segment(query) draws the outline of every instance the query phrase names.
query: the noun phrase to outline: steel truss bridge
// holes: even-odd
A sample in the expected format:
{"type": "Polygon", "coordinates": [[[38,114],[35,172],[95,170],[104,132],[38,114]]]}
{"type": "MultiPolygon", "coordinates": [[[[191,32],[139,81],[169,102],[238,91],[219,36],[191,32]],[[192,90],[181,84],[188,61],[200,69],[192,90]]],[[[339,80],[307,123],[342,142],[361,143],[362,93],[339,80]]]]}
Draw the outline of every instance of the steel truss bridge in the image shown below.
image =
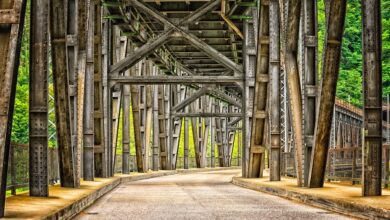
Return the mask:
{"type": "MultiPolygon", "coordinates": [[[[117,149],[122,148],[122,173],[129,173],[130,127],[134,127],[137,171],[176,169],[181,136],[184,138],[184,168],[188,168],[189,146],[189,126],[191,126],[197,167],[205,167],[209,149],[213,167],[218,159],[219,166],[231,167],[233,148],[238,148],[243,177],[250,178],[262,177],[266,164],[270,169],[270,180],[279,181],[287,166],[293,166],[298,186],[323,187],[328,160],[339,155],[330,153],[345,143],[364,152],[361,158],[361,173],[364,196],[381,195],[382,171],[383,126],[381,70],[380,0],[364,0],[362,12],[364,72],[363,76],[364,106],[360,111],[335,99],[347,0],[326,0],[327,23],[321,81],[318,72],[317,11],[316,1],[304,0],[115,0],[50,0],[31,1],[31,14],[26,15],[26,0],[2,0],[0,4],[0,138],[0,215],[3,216],[14,104],[20,52],[25,17],[30,16],[30,67],[29,140],[29,184],[31,196],[48,196],[48,74],[52,71],[53,79],[60,182],[62,187],[79,188],[81,179],[92,181],[97,177],[112,177],[117,159],[117,149]],[[122,143],[118,142],[119,122],[122,122],[122,143]],[[289,163],[283,159],[285,153],[291,153],[293,160],[289,163]],[[133,118],[130,126],[130,113],[133,118]]],[[[389,153],[386,149],[386,157],[385,176],[387,179],[389,153]]]]}

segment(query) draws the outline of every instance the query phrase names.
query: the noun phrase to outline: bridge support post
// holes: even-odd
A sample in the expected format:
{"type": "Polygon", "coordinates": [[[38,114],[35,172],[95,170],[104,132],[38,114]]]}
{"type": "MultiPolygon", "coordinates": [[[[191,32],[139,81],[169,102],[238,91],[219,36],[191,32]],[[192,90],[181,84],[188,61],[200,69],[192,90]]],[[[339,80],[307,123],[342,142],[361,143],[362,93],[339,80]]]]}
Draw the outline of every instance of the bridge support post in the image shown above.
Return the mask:
{"type": "Polygon", "coordinates": [[[381,10],[380,0],[367,0],[362,1],[363,45],[363,77],[364,111],[364,132],[363,155],[363,196],[377,196],[381,195],[382,166],[382,116],[382,78],[381,55],[381,10]]]}
{"type": "Polygon", "coordinates": [[[346,0],[333,0],[329,10],[327,29],[326,44],[324,51],[324,58],[321,87],[318,116],[315,131],[314,146],[313,150],[309,175],[308,186],[312,188],[317,187],[323,187],[330,137],[331,127],[331,123],[329,123],[329,119],[333,117],[334,106],[335,102],[336,88],[339,69],[342,38],[344,27],[346,8],[346,0]]]}
{"type": "Polygon", "coordinates": [[[103,177],[104,170],[107,165],[106,155],[105,148],[106,150],[105,140],[103,118],[103,81],[102,76],[103,66],[102,64],[104,56],[102,48],[102,27],[100,24],[104,25],[104,21],[102,21],[102,10],[101,1],[95,0],[95,23],[100,25],[95,25],[94,42],[95,47],[94,52],[95,55],[94,60],[95,65],[94,72],[94,110],[93,108],[94,113],[93,118],[94,116],[94,177],[103,177]]]}
{"type": "Polygon", "coordinates": [[[268,97],[269,95],[267,89],[270,77],[269,74],[269,1],[261,1],[259,11],[259,16],[256,15],[256,9],[252,9],[252,13],[253,21],[244,23],[246,30],[246,39],[244,39],[246,52],[245,57],[245,64],[249,75],[253,78],[254,84],[252,89],[252,93],[249,99],[253,101],[253,113],[246,109],[245,111],[253,116],[251,123],[251,132],[249,138],[247,135],[244,139],[250,139],[250,144],[248,177],[253,178],[262,177],[265,161],[265,155],[267,140],[267,121],[268,97]]]}
{"type": "MultiPolygon", "coordinates": [[[[186,117],[184,119],[184,169],[188,169],[189,167],[189,134],[189,119],[190,118],[186,117]]],[[[186,111],[188,111],[188,105],[186,108],[186,111]]]]}
{"type": "MultiPolygon", "coordinates": [[[[153,167],[153,171],[158,171],[159,169],[159,150],[160,142],[159,144],[160,139],[159,134],[159,115],[158,110],[159,112],[158,105],[158,85],[153,85],[153,167]]],[[[157,67],[153,65],[152,70],[152,75],[156,75],[157,73],[157,67]]]]}
{"type": "Polygon", "coordinates": [[[297,62],[298,42],[299,25],[301,8],[301,0],[289,0],[288,5],[287,34],[287,39],[285,57],[285,66],[288,80],[289,96],[289,100],[291,108],[292,129],[293,133],[294,143],[295,158],[296,168],[297,182],[298,186],[303,186],[303,173],[302,158],[303,154],[302,149],[302,108],[301,89],[299,75],[299,71],[297,62]]]}
{"type": "MultiPolygon", "coordinates": [[[[130,91],[130,85],[123,85],[123,91],[122,96],[123,103],[122,107],[123,111],[122,120],[122,173],[125,174],[129,174],[130,172],[129,167],[130,145],[130,104],[131,100],[130,91]]],[[[124,74],[126,75],[130,75],[130,70],[126,70],[124,74]]],[[[127,51],[128,53],[131,52],[128,46],[127,51]]]]}
{"type": "Polygon", "coordinates": [[[84,180],[89,181],[94,181],[94,65],[95,55],[94,51],[95,21],[95,5],[94,0],[86,1],[87,6],[86,10],[87,14],[86,19],[86,27],[87,31],[86,36],[86,63],[85,74],[84,93],[83,130],[83,176],[84,180]]]}
{"type": "Polygon", "coordinates": [[[18,0],[14,1],[10,0],[4,0],[0,6],[0,10],[4,10],[13,9],[15,15],[18,19],[15,21],[10,21],[4,16],[0,18],[0,22],[4,27],[0,34],[0,60],[0,71],[1,75],[0,86],[0,151],[1,165],[2,169],[0,169],[0,217],[4,217],[4,212],[6,192],[6,188],[8,165],[8,160],[11,142],[11,132],[16,88],[21,44],[21,38],[23,31],[25,14],[26,2],[25,0],[18,0]]]}
{"type": "Polygon", "coordinates": [[[301,27],[302,32],[301,37],[302,48],[301,59],[301,75],[303,84],[302,93],[303,135],[304,153],[303,166],[304,186],[308,187],[308,176],[309,172],[313,145],[316,117],[317,95],[317,84],[318,78],[317,69],[317,5],[316,1],[308,0],[303,0],[302,8],[303,10],[302,14],[301,27]]]}
{"type": "MultiPolygon", "coordinates": [[[[48,35],[49,9],[49,1],[44,0],[40,1],[35,1],[31,2],[31,22],[30,39],[31,43],[30,54],[30,82],[29,125],[29,174],[30,196],[40,196],[44,197],[48,196],[48,171],[47,164],[48,142],[48,132],[47,128],[48,122],[48,42],[49,33],[48,35]]],[[[59,109],[58,95],[56,101],[57,106],[56,111],[58,117],[62,112],[67,117],[65,108],[59,109]]],[[[69,172],[70,184],[69,186],[74,187],[73,177],[73,173],[69,172]]],[[[73,171],[72,163],[66,162],[63,166],[68,165],[68,171],[73,171]]],[[[64,127],[62,122],[58,128],[66,128],[62,131],[68,132],[68,127],[64,127]]],[[[66,78],[66,72],[61,75],[66,78]]],[[[64,142],[69,148],[68,142],[64,142]]],[[[61,68],[59,63],[56,67],[61,68]]],[[[61,182],[62,185],[66,185],[66,183],[61,182]]],[[[61,90],[58,86],[57,89],[61,90]]],[[[66,93],[60,94],[65,95],[66,93]]],[[[63,137],[68,137],[64,135],[63,137]]]]}
{"type": "Polygon", "coordinates": [[[270,125],[271,123],[270,131],[271,135],[270,158],[270,181],[280,181],[280,152],[281,148],[280,135],[280,72],[280,37],[279,28],[280,24],[279,19],[279,4],[278,0],[271,0],[269,4],[269,25],[270,31],[269,36],[270,40],[269,47],[270,53],[269,51],[270,79],[271,86],[270,103],[270,109],[273,109],[270,112],[270,125]]]}

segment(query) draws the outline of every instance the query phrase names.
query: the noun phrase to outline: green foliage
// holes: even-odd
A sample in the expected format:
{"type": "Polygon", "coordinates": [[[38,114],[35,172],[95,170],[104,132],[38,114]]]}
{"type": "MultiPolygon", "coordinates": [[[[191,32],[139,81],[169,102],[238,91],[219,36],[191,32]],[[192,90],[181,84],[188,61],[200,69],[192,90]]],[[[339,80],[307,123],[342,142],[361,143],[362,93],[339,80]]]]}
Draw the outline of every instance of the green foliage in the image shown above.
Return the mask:
{"type": "MultiPolygon", "coordinates": [[[[362,93],[362,71],[363,65],[362,56],[362,35],[361,4],[360,0],[348,0],[346,21],[342,45],[342,52],[339,76],[337,87],[337,97],[338,97],[355,105],[361,107],[363,98],[362,93]]],[[[390,7],[390,0],[382,0],[382,46],[383,92],[383,96],[389,94],[390,90],[390,7]]],[[[318,23],[319,51],[319,67],[321,70],[322,60],[323,44],[325,37],[325,11],[323,1],[318,2],[318,23]]]]}
{"type": "MultiPolygon", "coordinates": [[[[29,106],[28,107],[29,99],[29,61],[30,53],[29,55],[30,39],[29,33],[30,31],[30,21],[29,16],[26,16],[23,35],[22,40],[22,44],[20,56],[20,64],[19,68],[17,84],[16,89],[16,95],[15,102],[13,119],[12,136],[12,141],[20,143],[28,143],[28,136],[29,106]]],[[[28,2],[27,8],[26,15],[30,15],[30,8],[28,2]]]]}

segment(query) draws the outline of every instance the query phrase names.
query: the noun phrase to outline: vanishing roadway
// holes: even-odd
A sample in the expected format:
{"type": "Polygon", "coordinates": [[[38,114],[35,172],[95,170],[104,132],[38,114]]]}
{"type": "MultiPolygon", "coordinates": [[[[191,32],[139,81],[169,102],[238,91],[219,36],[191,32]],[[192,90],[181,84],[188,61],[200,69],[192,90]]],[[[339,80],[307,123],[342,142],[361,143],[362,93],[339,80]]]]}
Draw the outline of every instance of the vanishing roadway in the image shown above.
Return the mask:
{"type": "Polygon", "coordinates": [[[308,206],[274,196],[254,191],[236,186],[230,183],[233,176],[239,175],[239,170],[225,170],[199,173],[185,174],[181,174],[131,182],[121,185],[100,199],[90,207],[77,216],[76,219],[160,219],[241,219],[348,219],[347,217],[324,210],[308,206]]]}

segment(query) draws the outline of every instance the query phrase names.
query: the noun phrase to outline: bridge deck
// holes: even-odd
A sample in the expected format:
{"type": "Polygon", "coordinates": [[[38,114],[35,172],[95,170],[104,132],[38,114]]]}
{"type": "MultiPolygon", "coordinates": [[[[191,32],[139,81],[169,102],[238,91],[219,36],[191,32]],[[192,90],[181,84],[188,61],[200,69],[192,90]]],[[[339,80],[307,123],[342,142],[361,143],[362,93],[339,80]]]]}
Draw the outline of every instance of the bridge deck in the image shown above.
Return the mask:
{"type": "Polygon", "coordinates": [[[97,202],[89,208],[82,212],[76,219],[193,219],[287,219],[349,219],[346,217],[316,208],[311,207],[270,195],[235,186],[229,183],[233,176],[241,174],[238,170],[226,170],[222,171],[207,172],[188,174],[183,174],[161,177],[133,182],[124,184],[103,197],[97,202]]]}

